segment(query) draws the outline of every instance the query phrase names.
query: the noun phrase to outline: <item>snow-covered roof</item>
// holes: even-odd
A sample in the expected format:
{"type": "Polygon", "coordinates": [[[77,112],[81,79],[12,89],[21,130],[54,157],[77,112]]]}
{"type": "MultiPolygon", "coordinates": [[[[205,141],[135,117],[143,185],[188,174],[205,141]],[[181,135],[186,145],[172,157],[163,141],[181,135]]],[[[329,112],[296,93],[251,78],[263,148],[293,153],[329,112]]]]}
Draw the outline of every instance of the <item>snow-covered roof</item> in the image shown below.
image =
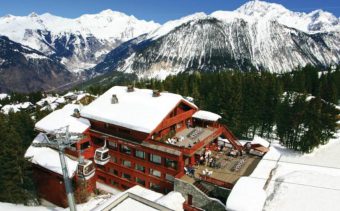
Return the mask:
{"type": "Polygon", "coordinates": [[[166,195],[161,194],[146,188],[137,185],[121,193],[116,195],[100,205],[94,209],[94,211],[101,210],[105,209],[109,207],[112,208],[110,210],[119,211],[132,210],[144,211],[160,210],[155,208],[154,204],[158,204],[171,210],[179,211],[183,211],[183,204],[185,200],[181,194],[177,192],[171,192],[166,195]],[[150,202],[150,205],[146,202],[141,202],[140,200],[130,197],[122,198],[129,193],[142,198],[150,202]],[[112,206],[118,200],[123,200],[118,202],[119,204],[112,206]]]}
{"type": "MultiPolygon", "coordinates": [[[[46,147],[36,147],[30,146],[27,150],[25,154],[26,159],[27,158],[31,158],[31,162],[61,175],[62,175],[62,170],[60,162],[59,154],[56,150],[46,147]]],[[[65,157],[66,163],[70,177],[73,177],[77,169],[78,162],[71,159],[66,156],[65,157]]],[[[33,143],[43,143],[45,142],[44,137],[42,133],[41,133],[37,135],[37,136],[33,141],[33,143]]]]}
{"type": "Polygon", "coordinates": [[[336,134],[336,138],[330,140],[328,144],[321,146],[310,154],[302,154],[288,149],[283,146],[277,141],[273,140],[269,151],[262,159],[250,176],[265,181],[269,180],[266,191],[268,197],[263,210],[334,210],[334,206],[340,197],[340,183],[340,158],[339,154],[340,146],[340,131],[336,134]]]}
{"type": "Polygon", "coordinates": [[[263,146],[267,148],[270,146],[270,143],[266,140],[256,135],[255,134],[253,141],[250,143],[254,144],[258,144],[263,146]]]}
{"type": "Polygon", "coordinates": [[[1,109],[1,110],[4,114],[8,114],[10,112],[14,112],[14,113],[18,112],[22,109],[26,109],[32,106],[33,106],[33,104],[29,102],[22,102],[24,103],[12,104],[4,105],[1,109]]]}
{"type": "Polygon", "coordinates": [[[5,93],[0,93],[0,100],[2,100],[8,97],[9,95],[5,93]]]}
{"type": "Polygon", "coordinates": [[[135,88],[133,92],[127,92],[127,87],[121,86],[114,86],[90,104],[84,107],[80,112],[83,117],[99,121],[105,122],[139,131],[149,133],[153,131],[177,104],[183,101],[195,108],[197,108],[194,104],[190,103],[181,96],[177,94],[167,93],[161,93],[159,97],[152,97],[153,91],[148,89],[139,89],[135,88]],[[118,99],[118,103],[114,104],[111,103],[112,95],[116,95],[118,99]]]}
{"type": "Polygon", "coordinates": [[[208,111],[200,110],[201,111],[197,111],[193,116],[194,118],[210,121],[216,121],[222,117],[219,115],[208,111]]]}
{"type": "Polygon", "coordinates": [[[45,103],[50,104],[54,102],[58,99],[57,97],[49,96],[45,98],[43,98],[39,101],[36,103],[36,105],[41,106],[43,106],[45,103]]]}
{"type": "Polygon", "coordinates": [[[241,177],[237,182],[233,188],[227,200],[226,205],[227,210],[234,211],[262,211],[264,204],[266,200],[266,193],[263,188],[266,181],[258,179],[249,177],[241,177]]]}
{"type": "Polygon", "coordinates": [[[35,128],[41,131],[44,131],[50,133],[55,131],[56,130],[66,126],[69,126],[69,132],[76,133],[82,133],[87,129],[90,127],[90,122],[86,119],[73,117],[72,114],[73,114],[75,109],[79,109],[81,107],[78,105],[73,104],[70,104],[66,105],[61,109],[56,110],[48,115],[38,122],[36,123],[35,128]]]}
{"type": "Polygon", "coordinates": [[[178,211],[182,211],[183,209],[183,204],[185,201],[184,197],[178,192],[172,191],[155,201],[158,203],[164,206],[172,209],[178,211]]]}

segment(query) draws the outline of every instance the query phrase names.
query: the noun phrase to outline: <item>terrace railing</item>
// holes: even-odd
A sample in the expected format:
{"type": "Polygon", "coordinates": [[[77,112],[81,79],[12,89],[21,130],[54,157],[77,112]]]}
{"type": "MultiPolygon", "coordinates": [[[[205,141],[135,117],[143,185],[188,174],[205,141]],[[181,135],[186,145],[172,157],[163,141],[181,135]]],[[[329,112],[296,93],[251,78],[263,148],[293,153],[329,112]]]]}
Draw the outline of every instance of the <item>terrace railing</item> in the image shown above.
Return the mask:
{"type": "Polygon", "coordinates": [[[199,174],[201,180],[205,181],[206,182],[214,184],[218,186],[223,187],[228,189],[232,189],[234,185],[234,184],[219,180],[220,179],[213,178],[213,177],[201,174],[199,174]]]}

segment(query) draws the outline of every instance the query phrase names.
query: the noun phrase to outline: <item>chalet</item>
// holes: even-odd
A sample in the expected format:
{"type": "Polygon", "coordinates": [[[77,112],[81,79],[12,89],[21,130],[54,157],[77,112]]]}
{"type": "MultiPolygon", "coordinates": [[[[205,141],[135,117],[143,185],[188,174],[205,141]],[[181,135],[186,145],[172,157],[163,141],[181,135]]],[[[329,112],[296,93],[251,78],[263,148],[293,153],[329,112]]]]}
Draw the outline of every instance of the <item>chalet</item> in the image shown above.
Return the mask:
{"type": "MultiPolygon", "coordinates": [[[[185,199],[183,206],[186,210],[212,209],[217,210],[225,210],[225,201],[229,191],[238,179],[254,167],[259,158],[251,155],[247,156],[243,146],[225,125],[219,123],[220,115],[207,111],[200,110],[193,102],[177,94],[146,89],[138,89],[131,86],[115,86],[89,104],[81,109],[72,105],[67,105],[61,110],[52,113],[36,124],[36,129],[43,132],[51,133],[60,127],[68,125],[71,131],[82,134],[78,141],[66,151],[69,158],[77,162],[77,170],[74,174],[74,180],[82,179],[85,183],[94,184],[93,180],[122,190],[126,190],[136,185],[164,194],[168,193],[174,190],[181,193],[185,199]],[[95,168],[95,177],[91,170],[95,168]],[[220,143],[229,143],[221,145],[220,143]]],[[[42,191],[45,198],[49,191],[42,191]]],[[[47,168],[47,166],[40,163],[35,164],[47,168]]],[[[89,191],[93,190],[93,185],[90,186],[89,191]]]]}
{"type": "Polygon", "coordinates": [[[69,104],[58,110],[54,111],[35,124],[35,129],[40,132],[25,153],[25,157],[31,161],[33,165],[33,173],[37,186],[38,195],[43,198],[59,206],[66,207],[67,203],[63,178],[62,168],[60,162],[59,153],[56,148],[44,147],[35,147],[34,144],[39,143],[46,143],[47,139],[53,140],[63,127],[68,126],[68,131],[73,134],[79,134],[77,143],[66,150],[67,155],[66,159],[66,163],[70,179],[75,183],[82,182],[82,186],[77,187],[76,191],[81,191],[85,186],[88,192],[92,192],[95,187],[95,169],[92,161],[86,158],[92,158],[93,153],[88,146],[83,146],[83,142],[88,142],[88,138],[82,134],[89,128],[90,124],[88,120],[77,117],[77,110],[79,109],[79,105],[69,104]]]}

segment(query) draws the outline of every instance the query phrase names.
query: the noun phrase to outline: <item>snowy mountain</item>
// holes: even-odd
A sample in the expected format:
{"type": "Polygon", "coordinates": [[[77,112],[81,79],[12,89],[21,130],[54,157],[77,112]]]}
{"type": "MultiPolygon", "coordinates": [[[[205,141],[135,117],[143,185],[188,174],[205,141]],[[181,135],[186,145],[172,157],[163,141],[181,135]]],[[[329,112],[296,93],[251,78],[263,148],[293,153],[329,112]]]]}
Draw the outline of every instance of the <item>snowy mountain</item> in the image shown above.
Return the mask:
{"type": "Polygon", "coordinates": [[[75,78],[59,61],[53,58],[49,57],[38,51],[10,40],[6,37],[0,35],[0,92],[10,92],[8,91],[26,92],[51,89],[62,85],[67,82],[73,81],[75,78]]]}
{"type": "Polygon", "coordinates": [[[338,64],[340,60],[340,24],[339,19],[329,13],[320,10],[314,11],[308,14],[290,11],[281,5],[259,1],[251,1],[234,11],[217,11],[209,15],[202,13],[198,13],[176,20],[170,21],[150,33],[124,43],[109,53],[104,60],[93,69],[95,73],[101,74],[111,71],[119,71],[136,74],[141,77],[158,77],[163,78],[170,74],[176,74],[180,72],[197,70],[204,71],[213,71],[231,68],[240,69],[245,71],[256,70],[265,70],[275,72],[289,71],[299,66],[304,66],[309,63],[318,66],[325,66],[334,63],[338,64]]]}
{"type": "Polygon", "coordinates": [[[8,37],[12,40],[40,51],[49,56],[59,59],[67,68],[73,72],[78,72],[86,68],[92,67],[103,59],[105,54],[123,42],[140,35],[151,31],[159,27],[159,24],[136,19],[134,16],[129,16],[123,13],[106,10],[98,14],[86,14],[74,19],[70,19],[56,16],[47,13],[40,15],[33,13],[27,16],[18,16],[8,15],[0,18],[0,34],[8,37]]]}

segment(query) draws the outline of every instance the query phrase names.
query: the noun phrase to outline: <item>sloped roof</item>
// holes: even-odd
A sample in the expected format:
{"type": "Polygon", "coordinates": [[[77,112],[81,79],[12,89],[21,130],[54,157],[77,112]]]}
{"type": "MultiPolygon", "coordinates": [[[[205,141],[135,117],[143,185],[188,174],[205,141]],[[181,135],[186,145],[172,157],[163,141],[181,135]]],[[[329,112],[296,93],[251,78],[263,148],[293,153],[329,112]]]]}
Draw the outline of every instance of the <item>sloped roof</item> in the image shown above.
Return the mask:
{"type": "Polygon", "coordinates": [[[193,116],[194,118],[210,121],[216,121],[221,118],[221,116],[212,112],[201,110],[199,111],[197,111],[193,116]]]}
{"type": "Polygon", "coordinates": [[[90,104],[81,110],[81,116],[87,118],[112,124],[138,131],[149,133],[153,131],[176,105],[183,102],[197,109],[195,105],[184,99],[181,95],[162,92],[159,97],[152,97],[153,91],[148,89],[139,89],[135,88],[133,92],[127,92],[127,87],[123,86],[114,86],[90,104]],[[118,99],[118,103],[114,104],[111,103],[112,95],[116,95],[118,99]]]}
{"type": "MultiPolygon", "coordinates": [[[[27,150],[25,154],[26,159],[27,158],[31,158],[31,162],[56,173],[62,175],[62,170],[60,162],[59,154],[56,150],[46,147],[38,147],[30,146],[27,150]]],[[[65,157],[66,163],[69,175],[69,177],[73,177],[77,169],[78,162],[71,159],[66,156],[65,157]]],[[[42,133],[39,133],[33,141],[33,143],[43,143],[44,141],[44,137],[42,133]]]]}
{"type": "Polygon", "coordinates": [[[56,110],[51,113],[36,123],[35,128],[38,130],[50,133],[54,132],[56,130],[66,126],[69,126],[69,132],[74,133],[82,133],[87,129],[90,127],[90,122],[86,119],[73,117],[74,109],[80,109],[79,105],[71,104],[67,104],[69,105],[66,105],[61,109],[56,110]]]}

